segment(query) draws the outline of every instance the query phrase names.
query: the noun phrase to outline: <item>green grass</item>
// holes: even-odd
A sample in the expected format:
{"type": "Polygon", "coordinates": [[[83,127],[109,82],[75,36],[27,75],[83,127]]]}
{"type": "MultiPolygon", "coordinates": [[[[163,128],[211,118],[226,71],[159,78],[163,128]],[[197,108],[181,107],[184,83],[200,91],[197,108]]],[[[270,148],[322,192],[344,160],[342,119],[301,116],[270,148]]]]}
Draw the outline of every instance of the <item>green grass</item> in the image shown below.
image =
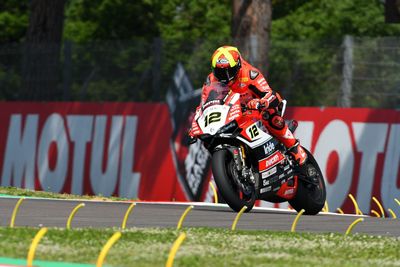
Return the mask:
{"type": "Polygon", "coordinates": [[[44,191],[36,191],[27,189],[23,189],[15,187],[0,187],[0,195],[2,194],[6,195],[15,196],[34,197],[43,198],[69,199],[76,199],[99,200],[105,200],[103,201],[112,200],[129,200],[129,199],[117,197],[112,197],[94,196],[82,195],[62,194],[44,191]]]}
{"type": "MultiPolygon", "coordinates": [[[[177,253],[174,266],[324,266],[400,266],[400,238],[360,235],[354,235],[346,237],[340,234],[318,234],[262,231],[233,231],[221,229],[199,228],[191,228],[181,230],[186,232],[187,236],[177,253]]],[[[172,244],[180,233],[173,229],[161,229],[149,228],[143,229],[133,228],[124,231],[120,240],[112,247],[107,256],[105,264],[115,266],[164,266],[172,244]]],[[[95,264],[98,254],[107,240],[118,229],[80,229],[68,230],[51,228],[41,241],[37,249],[35,258],[39,260],[45,260],[95,264]]],[[[25,258],[31,241],[38,229],[30,228],[0,228],[0,256],[18,258],[25,258]]]]}

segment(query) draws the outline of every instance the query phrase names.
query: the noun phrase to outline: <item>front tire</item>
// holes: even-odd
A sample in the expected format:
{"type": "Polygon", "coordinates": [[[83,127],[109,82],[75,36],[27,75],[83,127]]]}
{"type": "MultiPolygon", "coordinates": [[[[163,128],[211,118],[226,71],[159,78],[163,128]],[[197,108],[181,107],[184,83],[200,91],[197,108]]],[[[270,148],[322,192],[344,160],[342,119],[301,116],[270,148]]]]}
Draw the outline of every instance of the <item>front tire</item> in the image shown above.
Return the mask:
{"type": "Polygon", "coordinates": [[[242,189],[238,184],[234,176],[235,174],[235,166],[232,154],[228,151],[226,149],[222,149],[215,152],[212,157],[212,168],[214,179],[219,190],[223,198],[226,202],[234,211],[238,212],[245,206],[248,208],[244,212],[249,212],[253,208],[255,201],[255,193],[254,186],[249,185],[251,193],[244,193],[242,189]]]}
{"type": "Polygon", "coordinates": [[[305,177],[305,179],[314,179],[318,185],[315,185],[298,178],[298,183],[297,192],[294,198],[288,202],[298,213],[301,209],[305,210],[304,214],[309,215],[315,215],[319,213],[323,208],[325,204],[326,198],[326,189],[324,179],[321,171],[316,161],[310,152],[303,148],[305,152],[306,151],[308,158],[306,163],[308,168],[314,168],[316,175],[311,177],[305,177]]]}

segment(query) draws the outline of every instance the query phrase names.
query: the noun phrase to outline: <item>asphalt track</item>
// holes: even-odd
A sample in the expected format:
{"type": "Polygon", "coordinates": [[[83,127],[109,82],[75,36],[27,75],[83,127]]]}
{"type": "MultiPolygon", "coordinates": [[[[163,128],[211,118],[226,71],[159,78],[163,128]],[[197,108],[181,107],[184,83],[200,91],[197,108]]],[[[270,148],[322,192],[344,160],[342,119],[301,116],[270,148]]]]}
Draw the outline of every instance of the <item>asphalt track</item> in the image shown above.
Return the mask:
{"type": "MultiPolygon", "coordinates": [[[[65,227],[69,215],[75,206],[82,202],[86,205],[78,210],[72,222],[71,227],[91,227],[95,228],[110,227],[120,227],[126,211],[131,203],[127,202],[105,202],[76,200],[60,200],[27,198],[21,204],[15,220],[15,226],[52,227],[65,227]]],[[[195,206],[188,214],[183,223],[183,227],[212,227],[230,229],[237,214],[229,209],[226,205],[205,203],[162,203],[138,202],[127,220],[127,228],[134,227],[176,227],[181,215],[189,205],[195,206]]],[[[237,224],[236,229],[251,230],[261,230],[290,231],[294,219],[297,213],[289,210],[262,208],[254,208],[251,212],[243,214],[237,224]]],[[[321,213],[316,216],[301,216],[298,222],[296,230],[300,232],[335,232],[344,233],[350,224],[360,216],[348,215],[341,215],[330,213],[321,213]]],[[[369,217],[365,216],[364,221],[356,225],[352,232],[387,236],[400,236],[400,221],[396,219],[369,217]]],[[[0,197],[0,226],[9,226],[13,210],[19,198],[0,197]]]]}

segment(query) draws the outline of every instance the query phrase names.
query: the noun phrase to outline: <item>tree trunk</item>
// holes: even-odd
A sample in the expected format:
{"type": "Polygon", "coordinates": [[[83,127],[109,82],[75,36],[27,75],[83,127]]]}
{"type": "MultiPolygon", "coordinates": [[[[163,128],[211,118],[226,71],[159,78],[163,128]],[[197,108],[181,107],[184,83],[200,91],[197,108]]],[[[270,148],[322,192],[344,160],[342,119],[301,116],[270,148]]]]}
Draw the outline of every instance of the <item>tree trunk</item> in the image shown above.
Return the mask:
{"type": "Polygon", "coordinates": [[[269,36],[271,27],[272,9],[271,0],[232,0],[232,9],[233,13],[232,20],[232,36],[235,44],[241,52],[244,58],[256,67],[265,75],[267,75],[268,63],[269,36]]]}
{"type": "Polygon", "coordinates": [[[26,38],[23,63],[24,76],[23,85],[23,93],[20,98],[27,100],[55,100],[62,98],[62,91],[61,86],[57,87],[60,80],[60,73],[59,71],[61,44],[63,28],[65,0],[31,0],[29,26],[26,38]]]}

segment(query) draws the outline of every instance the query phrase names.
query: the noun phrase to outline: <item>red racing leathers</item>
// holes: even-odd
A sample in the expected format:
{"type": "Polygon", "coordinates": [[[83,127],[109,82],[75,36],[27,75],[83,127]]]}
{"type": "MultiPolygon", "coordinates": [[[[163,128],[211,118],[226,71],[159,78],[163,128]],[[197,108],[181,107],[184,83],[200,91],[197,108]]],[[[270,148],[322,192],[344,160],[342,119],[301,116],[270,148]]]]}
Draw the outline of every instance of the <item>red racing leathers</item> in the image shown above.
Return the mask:
{"type": "MultiPolygon", "coordinates": [[[[229,88],[234,92],[240,93],[241,97],[241,103],[253,108],[258,101],[266,106],[261,120],[270,133],[280,141],[286,148],[293,150],[292,153],[295,159],[300,165],[304,163],[306,159],[306,155],[301,147],[297,145],[297,141],[281,116],[282,107],[283,105],[281,96],[270,88],[265,78],[258,69],[254,67],[241,58],[241,67],[235,79],[228,84],[229,88]]],[[[208,75],[206,82],[206,85],[212,82],[218,82],[213,73],[208,75]]]]}

